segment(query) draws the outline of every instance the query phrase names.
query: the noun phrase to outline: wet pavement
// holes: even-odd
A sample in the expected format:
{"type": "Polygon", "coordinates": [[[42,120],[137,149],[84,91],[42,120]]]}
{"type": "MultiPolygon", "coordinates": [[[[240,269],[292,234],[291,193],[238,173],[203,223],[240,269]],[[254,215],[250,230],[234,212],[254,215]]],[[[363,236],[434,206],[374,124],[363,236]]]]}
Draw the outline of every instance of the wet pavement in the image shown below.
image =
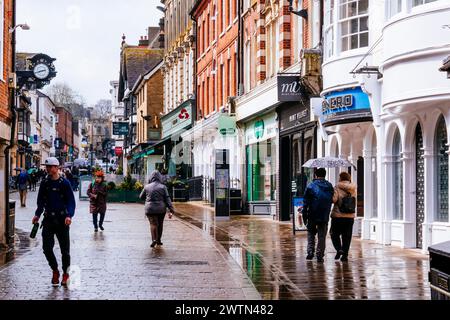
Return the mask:
{"type": "MultiPolygon", "coordinates": [[[[29,208],[16,208],[17,246],[15,252],[5,255],[4,261],[0,261],[0,299],[7,300],[40,299],[81,299],[85,300],[102,299],[168,299],[172,300],[181,299],[193,300],[202,299],[262,299],[247,275],[221,245],[199,229],[178,218],[166,219],[162,247],[155,249],[149,247],[151,241],[148,222],[143,213],[143,206],[139,204],[109,204],[104,225],[106,231],[94,233],[91,216],[88,212],[88,201],[79,201],[71,229],[72,282],[69,288],[54,288],[50,285],[51,273],[41,248],[41,229],[36,239],[32,240],[28,238],[35,207],[36,192],[31,192],[28,197],[29,208]]],[[[55,244],[55,253],[60,263],[59,246],[55,244]]]]}
{"type": "Polygon", "coordinates": [[[326,243],[325,263],[319,263],[315,260],[306,261],[306,232],[298,232],[293,236],[292,223],[278,222],[268,217],[254,216],[232,216],[229,221],[215,220],[213,209],[200,202],[195,203],[178,203],[176,207],[178,216],[196,226],[217,240],[246,272],[264,299],[338,299],[429,300],[431,296],[428,280],[429,261],[427,256],[414,249],[404,249],[377,244],[371,241],[363,241],[355,237],[353,238],[348,262],[334,261],[335,252],[328,234],[326,243]]]}
{"type": "Polygon", "coordinates": [[[258,216],[232,216],[229,221],[214,220],[214,209],[200,202],[175,204],[177,212],[176,219],[166,220],[163,240],[164,246],[160,249],[151,249],[148,223],[143,214],[143,206],[139,204],[110,204],[105,222],[105,231],[94,234],[86,202],[78,202],[78,209],[71,232],[72,264],[79,268],[82,280],[72,289],[52,288],[49,284],[50,278],[49,270],[40,246],[40,233],[37,240],[29,240],[30,221],[33,214],[32,208],[16,208],[16,225],[20,231],[18,251],[12,255],[18,258],[2,267],[0,262],[0,299],[240,299],[339,299],[430,300],[430,290],[428,282],[429,257],[415,250],[380,245],[370,241],[363,241],[354,237],[348,263],[333,260],[335,253],[328,235],[324,264],[306,260],[306,232],[298,232],[293,236],[291,223],[273,221],[270,217],[258,216]]]}

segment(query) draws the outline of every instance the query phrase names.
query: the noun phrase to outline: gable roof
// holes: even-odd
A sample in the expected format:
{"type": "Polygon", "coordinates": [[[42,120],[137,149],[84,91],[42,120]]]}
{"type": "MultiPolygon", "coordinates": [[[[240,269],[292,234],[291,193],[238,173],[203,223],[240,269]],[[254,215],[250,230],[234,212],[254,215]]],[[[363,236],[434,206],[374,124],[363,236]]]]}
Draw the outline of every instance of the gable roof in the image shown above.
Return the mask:
{"type": "Polygon", "coordinates": [[[159,64],[163,57],[163,49],[149,49],[148,47],[130,46],[125,45],[122,50],[121,57],[120,77],[119,84],[119,90],[118,97],[120,102],[123,99],[124,93],[127,89],[131,90],[141,75],[143,75],[149,72],[159,64]]]}

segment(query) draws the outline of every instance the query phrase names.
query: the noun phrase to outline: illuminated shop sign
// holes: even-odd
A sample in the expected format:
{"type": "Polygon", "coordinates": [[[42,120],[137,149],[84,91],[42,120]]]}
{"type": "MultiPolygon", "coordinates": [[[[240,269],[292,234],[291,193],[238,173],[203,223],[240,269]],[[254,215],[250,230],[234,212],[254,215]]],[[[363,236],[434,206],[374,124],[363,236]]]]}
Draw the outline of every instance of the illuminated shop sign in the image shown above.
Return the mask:
{"type": "Polygon", "coordinates": [[[365,121],[371,120],[372,117],[368,95],[362,91],[361,87],[357,87],[355,88],[347,89],[345,90],[332,92],[326,95],[322,107],[322,123],[331,125],[337,123],[353,122],[358,120],[365,121]]]}

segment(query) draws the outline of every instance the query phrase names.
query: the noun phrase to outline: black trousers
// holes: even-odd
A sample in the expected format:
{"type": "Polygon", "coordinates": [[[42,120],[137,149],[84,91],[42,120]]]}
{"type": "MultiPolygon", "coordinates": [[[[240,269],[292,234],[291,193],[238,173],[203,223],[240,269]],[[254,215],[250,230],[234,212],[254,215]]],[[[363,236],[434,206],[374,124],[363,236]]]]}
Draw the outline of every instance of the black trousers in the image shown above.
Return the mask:
{"type": "Polygon", "coordinates": [[[45,217],[42,223],[43,225],[42,233],[43,243],[43,250],[47,260],[52,270],[58,270],[58,264],[55,256],[53,250],[55,242],[55,235],[58,240],[61,252],[62,258],[62,268],[64,273],[66,273],[70,265],[70,238],[69,233],[70,227],[65,225],[64,221],[66,217],[62,217],[57,219],[45,217]]]}
{"type": "Polygon", "coordinates": [[[94,228],[97,229],[98,229],[98,214],[100,214],[100,219],[99,224],[101,228],[103,225],[104,220],[105,216],[105,212],[101,212],[99,213],[93,213],[93,220],[94,228]]]}
{"type": "Polygon", "coordinates": [[[353,218],[332,218],[330,232],[331,239],[334,247],[337,251],[342,251],[343,255],[347,256],[349,251],[350,245],[351,243],[354,220],[353,218]]]}
{"type": "Polygon", "coordinates": [[[163,231],[163,226],[165,215],[166,214],[156,214],[154,215],[148,215],[147,217],[150,223],[151,234],[153,242],[154,241],[161,242],[161,239],[163,231]]]}

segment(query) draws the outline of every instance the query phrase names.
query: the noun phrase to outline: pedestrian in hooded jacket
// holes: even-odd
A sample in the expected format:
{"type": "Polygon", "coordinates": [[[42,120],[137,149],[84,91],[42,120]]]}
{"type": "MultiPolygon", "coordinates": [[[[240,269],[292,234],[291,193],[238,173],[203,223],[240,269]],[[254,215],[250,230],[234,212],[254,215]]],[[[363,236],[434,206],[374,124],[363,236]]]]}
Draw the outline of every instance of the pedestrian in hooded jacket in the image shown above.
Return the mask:
{"type": "Polygon", "coordinates": [[[149,184],[146,185],[140,195],[140,199],[145,200],[145,213],[150,223],[152,242],[151,247],[153,248],[157,245],[162,246],[161,238],[163,231],[163,224],[167,209],[170,211],[169,216],[171,220],[174,210],[167,188],[163,183],[163,177],[159,171],[155,171],[150,175],[149,184]]]}
{"type": "Polygon", "coordinates": [[[315,170],[315,178],[307,187],[304,196],[303,218],[307,227],[308,238],[307,253],[306,260],[312,260],[314,256],[315,246],[315,241],[316,233],[318,238],[316,254],[318,262],[323,262],[323,258],[325,250],[325,241],[328,228],[328,224],[334,191],[333,187],[329,181],[325,180],[326,171],[323,167],[315,170]]]}
{"type": "Polygon", "coordinates": [[[355,213],[343,213],[340,208],[343,198],[347,196],[356,197],[357,195],[357,188],[355,184],[351,183],[351,176],[346,172],[341,172],[339,175],[339,181],[334,190],[333,202],[334,204],[331,214],[331,223],[330,234],[333,245],[337,252],[335,259],[341,258],[341,261],[348,261],[348,254],[351,242],[355,213]]]}
{"type": "Polygon", "coordinates": [[[95,181],[88,186],[87,194],[90,199],[90,212],[93,216],[94,231],[98,233],[98,227],[103,231],[104,229],[103,224],[107,207],[106,203],[107,193],[107,186],[104,180],[104,175],[103,171],[97,171],[95,175],[95,181]],[[100,213],[100,220],[98,225],[98,216],[100,213]]]}

